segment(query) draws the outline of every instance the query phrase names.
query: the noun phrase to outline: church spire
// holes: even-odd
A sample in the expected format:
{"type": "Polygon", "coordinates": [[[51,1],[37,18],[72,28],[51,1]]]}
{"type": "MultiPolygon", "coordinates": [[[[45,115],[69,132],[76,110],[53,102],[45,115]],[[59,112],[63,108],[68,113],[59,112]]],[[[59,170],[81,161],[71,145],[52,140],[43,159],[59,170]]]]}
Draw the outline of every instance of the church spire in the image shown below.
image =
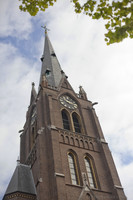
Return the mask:
{"type": "Polygon", "coordinates": [[[49,86],[53,87],[58,88],[59,85],[61,80],[64,75],[64,73],[61,68],[57,58],[54,50],[48,36],[47,31],[48,30],[46,27],[42,27],[45,29],[45,40],[44,51],[41,59],[42,63],[42,66],[40,78],[40,83],[41,85],[44,75],[47,81],[48,86],[49,86]]]}

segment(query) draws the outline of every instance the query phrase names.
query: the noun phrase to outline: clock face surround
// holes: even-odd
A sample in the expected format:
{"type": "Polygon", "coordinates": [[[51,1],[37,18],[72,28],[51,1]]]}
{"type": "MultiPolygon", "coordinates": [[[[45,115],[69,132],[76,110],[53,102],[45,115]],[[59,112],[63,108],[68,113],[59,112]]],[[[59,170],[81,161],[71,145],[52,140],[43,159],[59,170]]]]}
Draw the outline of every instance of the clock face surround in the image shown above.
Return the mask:
{"type": "Polygon", "coordinates": [[[70,109],[76,109],[78,107],[75,101],[70,97],[66,95],[64,95],[60,97],[60,103],[64,106],[70,109]]]}

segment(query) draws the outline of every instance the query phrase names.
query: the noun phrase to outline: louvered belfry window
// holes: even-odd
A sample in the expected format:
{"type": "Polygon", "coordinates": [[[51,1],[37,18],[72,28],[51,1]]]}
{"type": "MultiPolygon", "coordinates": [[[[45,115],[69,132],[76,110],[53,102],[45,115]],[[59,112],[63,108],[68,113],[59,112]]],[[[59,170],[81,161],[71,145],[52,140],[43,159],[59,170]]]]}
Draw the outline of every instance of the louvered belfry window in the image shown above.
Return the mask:
{"type": "Polygon", "coordinates": [[[70,130],[70,125],[68,116],[67,111],[63,110],[62,113],[63,127],[64,129],[69,130],[70,130]]]}
{"type": "Polygon", "coordinates": [[[79,122],[78,115],[75,113],[72,114],[73,121],[75,132],[80,133],[81,133],[80,123],[79,122]]]}

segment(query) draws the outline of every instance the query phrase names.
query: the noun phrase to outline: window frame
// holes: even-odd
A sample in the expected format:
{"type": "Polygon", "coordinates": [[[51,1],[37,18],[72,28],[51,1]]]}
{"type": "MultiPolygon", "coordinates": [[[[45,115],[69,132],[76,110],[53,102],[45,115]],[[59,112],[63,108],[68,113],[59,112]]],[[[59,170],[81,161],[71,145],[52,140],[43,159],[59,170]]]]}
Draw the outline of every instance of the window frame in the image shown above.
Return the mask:
{"type": "Polygon", "coordinates": [[[71,123],[70,116],[69,112],[65,109],[62,109],[61,112],[62,119],[63,129],[70,131],[71,131],[71,123]],[[63,116],[63,112],[67,117],[67,122],[69,123],[67,125],[64,123],[65,118],[64,120],[63,116]],[[68,125],[69,127],[69,129],[65,128],[65,124],[66,126],[68,125]]]}
{"type": "Polygon", "coordinates": [[[84,160],[86,171],[87,176],[89,185],[90,187],[96,189],[94,188],[98,188],[97,182],[96,175],[93,162],[92,158],[89,157],[91,156],[86,155],[85,157],[84,155],[84,160]],[[89,168],[89,172],[87,168],[87,167],[88,164],[89,168]],[[87,165],[86,164],[87,162],[87,165]]]}
{"type": "Polygon", "coordinates": [[[79,170],[78,169],[76,156],[73,152],[69,151],[67,154],[68,163],[69,167],[70,176],[72,185],[80,185],[79,170]],[[69,156],[70,156],[73,162],[73,167],[73,168],[70,167],[70,165],[72,165],[72,163],[70,163],[70,161],[69,156]],[[72,177],[72,171],[73,169],[73,171],[75,175],[74,174],[75,178],[74,180],[72,177]]]}
{"type": "Polygon", "coordinates": [[[71,113],[72,122],[73,126],[73,131],[76,133],[81,133],[82,131],[82,129],[80,117],[77,113],[77,111],[76,113],[75,111],[71,113]],[[79,127],[75,126],[74,120],[74,116],[73,116],[74,114],[78,122],[78,124],[77,122],[78,126],[79,127]],[[81,131],[76,131],[76,128],[80,130],[81,131]]]}

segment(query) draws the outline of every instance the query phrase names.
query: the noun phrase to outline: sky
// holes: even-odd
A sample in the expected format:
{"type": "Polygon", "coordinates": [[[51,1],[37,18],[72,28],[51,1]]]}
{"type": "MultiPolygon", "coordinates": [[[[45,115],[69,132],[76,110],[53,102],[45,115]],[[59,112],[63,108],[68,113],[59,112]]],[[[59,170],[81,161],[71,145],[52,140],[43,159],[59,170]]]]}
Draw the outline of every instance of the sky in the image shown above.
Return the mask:
{"type": "Polygon", "coordinates": [[[128,200],[132,200],[133,164],[133,77],[132,54],[133,44],[133,40],[126,38],[123,42],[107,46],[104,40],[104,33],[106,32],[103,21],[92,20],[82,14],[75,14],[73,6],[68,0],[59,0],[54,6],[49,8],[45,13],[41,11],[37,16],[32,17],[27,13],[19,11],[19,0],[2,0],[0,8],[0,97],[0,185],[0,200],[4,194],[11,177],[16,166],[19,153],[19,145],[20,139],[18,131],[22,129],[25,122],[26,112],[30,102],[31,86],[33,81],[37,90],[38,88],[39,77],[41,68],[41,63],[40,59],[43,53],[44,41],[44,30],[40,27],[46,25],[50,30],[48,34],[62,68],[68,77],[69,81],[76,93],[78,93],[80,84],[84,88],[90,101],[99,103],[95,106],[96,112],[98,117],[105,137],[113,156],[121,182],[128,200]]]}

